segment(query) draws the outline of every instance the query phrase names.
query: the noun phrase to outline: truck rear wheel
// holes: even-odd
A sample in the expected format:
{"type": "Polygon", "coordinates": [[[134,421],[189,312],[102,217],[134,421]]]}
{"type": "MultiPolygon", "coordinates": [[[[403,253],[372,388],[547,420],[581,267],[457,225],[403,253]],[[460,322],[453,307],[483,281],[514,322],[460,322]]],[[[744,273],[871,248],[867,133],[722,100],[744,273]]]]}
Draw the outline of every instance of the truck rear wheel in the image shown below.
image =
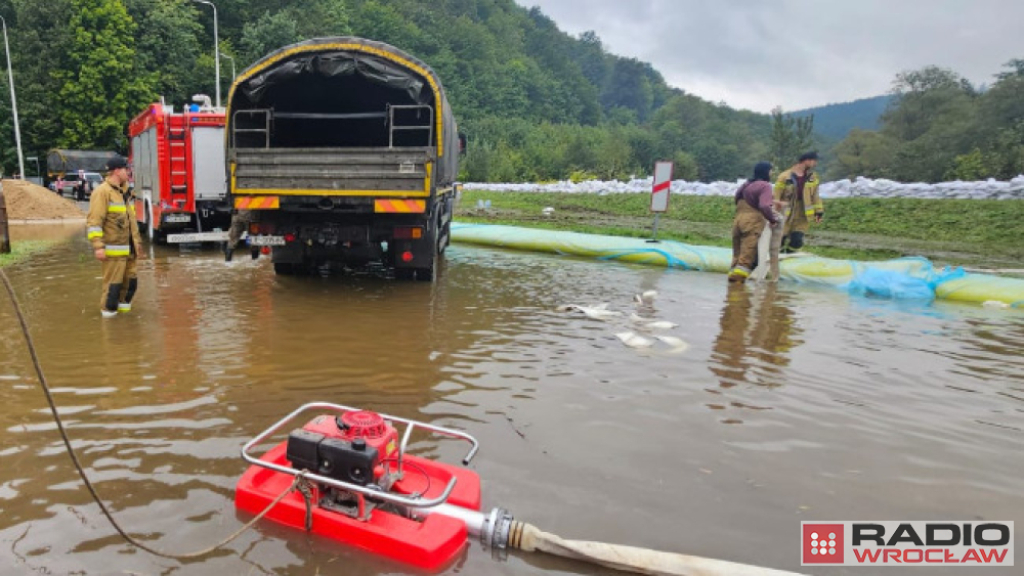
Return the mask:
{"type": "Polygon", "coordinates": [[[275,274],[285,276],[292,276],[297,274],[297,266],[292,263],[273,263],[275,274]]]}

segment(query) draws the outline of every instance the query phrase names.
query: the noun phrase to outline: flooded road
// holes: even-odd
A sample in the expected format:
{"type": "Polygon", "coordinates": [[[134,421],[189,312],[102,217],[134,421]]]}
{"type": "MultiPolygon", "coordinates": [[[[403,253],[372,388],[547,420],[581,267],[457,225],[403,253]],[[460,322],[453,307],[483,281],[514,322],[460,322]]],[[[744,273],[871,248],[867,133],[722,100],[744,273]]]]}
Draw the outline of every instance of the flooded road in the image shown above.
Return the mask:
{"type": "MultiPolygon", "coordinates": [[[[97,308],[100,270],[83,238],[77,237],[6,271],[17,288],[63,418],[83,462],[123,527],[163,550],[183,552],[207,547],[249,520],[233,510],[233,486],[245,467],[238,455],[241,445],[292,409],[314,399],[358,406],[465,430],[483,443],[472,466],[483,478],[485,507],[505,506],[518,518],[565,537],[622,543],[799,571],[800,520],[1024,520],[1024,355],[1024,314],[947,304],[924,306],[851,299],[839,291],[795,287],[727,288],[724,276],[453,246],[437,284],[401,283],[368,276],[276,278],[266,260],[225,263],[216,251],[158,249],[140,265],[140,292],[131,315],[101,322],[97,308]],[[614,334],[637,328],[630,313],[681,324],[665,333],[687,341],[688,351],[629,349],[614,334]],[[559,305],[605,303],[625,316],[602,321],[556,310],[559,305]],[[652,288],[660,293],[650,308],[636,308],[632,295],[652,288]]],[[[404,567],[264,522],[210,559],[184,564],[137,552],[115,535],[78,480],[37,386],[11,307],[0,303],[0,572],[7,574],[397,574],[404,567]]],[[[499,564],[474,543],[450,573],[483,574],[604,574],[595,567],[518,553],[499,564]]],[[[463,446],[424,438],[416,452],[455,461],[463,446]]],[[[865,574],[864,570],[832,568],[815,574],[865,574]]],[[[929,570],[928,574],[960,574],[963,570],[929,570]]]]}

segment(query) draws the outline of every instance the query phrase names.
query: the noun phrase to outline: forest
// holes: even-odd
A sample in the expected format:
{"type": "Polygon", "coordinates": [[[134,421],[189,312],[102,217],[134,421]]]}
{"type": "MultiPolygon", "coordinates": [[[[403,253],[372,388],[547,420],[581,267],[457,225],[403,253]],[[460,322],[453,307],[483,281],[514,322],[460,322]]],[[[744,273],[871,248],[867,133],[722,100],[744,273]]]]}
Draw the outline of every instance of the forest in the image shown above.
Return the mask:
{"type": "MultiPolygon", "coordinates": [[[[222,95],[226,95],[233,76],[276,48],[313,37],[353,35],[387,42],[427,62],[439,75],[470,145],[460,176],[468,181],[535,181],[594,178],[619,179],[648,174],[656,159],[674,160],[676,179],[712,181],[745,177],[756,160],[768,159],[783,167],[807,147],[822,148],[827,177],[869,176],[932,181],[952,177],[1005,177],[1022,169],[1024,144],[1024,61],[1015,60],[990,88],[975,88],[951,71],[934,68],[902,73],[894,81],[893,96],[877,131],[855,130],[840,142],[814,133],[814,116],[794,117],[778,109],[770,115],[736,110],[669,86],[651,64],[610,54],[593,31],[571,37],[537,8],[526,8],[510,0],[212,0],[216,6],[222,95]]],[[[190,102],[193,94],[214,94],[214,12],[210,5],[189,0],[0,0],[0,13],[7,23],[24,155],[43,159],[50,148],[125,149],[127,120],[160,98],[179,107],[190,102]]],[[[8,175],[17,169],[10,98],[0,95],[0,160],[8,175]]],[[[0,94],[10,94],[6,75],[2,76],[0,94]]],[[[34,175],[34,165],[26,161],[26,172],[34,175]]]]}

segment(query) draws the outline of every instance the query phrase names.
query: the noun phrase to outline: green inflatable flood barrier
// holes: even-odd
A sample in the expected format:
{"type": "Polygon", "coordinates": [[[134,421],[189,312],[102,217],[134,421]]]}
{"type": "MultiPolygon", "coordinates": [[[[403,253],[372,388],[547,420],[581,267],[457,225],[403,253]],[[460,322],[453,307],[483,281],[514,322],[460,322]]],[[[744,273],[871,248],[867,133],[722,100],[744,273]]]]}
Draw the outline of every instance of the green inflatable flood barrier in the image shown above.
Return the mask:
{"type": "MultiPolygon", "coordinates": [[[[649,242],[643,239],[497,225],[452,223],[452,241],[464,243],[594,258],[709,272],[728,273],[732,256],[731,250],[726,248],[691,245],[674,241],[649,242]]],[[[872,262],[832,259],[813,256],[784,259],[780,264],[781,279],[797,282],[846,288],[867,272],[894,274],[925,281],[939,299],[974,303],[999,302],[1014,308],[1024,309],[1024,280],[983,274],[968,274],[960,270],[936,270],[928,259],[918,257],[872,262]]]]}

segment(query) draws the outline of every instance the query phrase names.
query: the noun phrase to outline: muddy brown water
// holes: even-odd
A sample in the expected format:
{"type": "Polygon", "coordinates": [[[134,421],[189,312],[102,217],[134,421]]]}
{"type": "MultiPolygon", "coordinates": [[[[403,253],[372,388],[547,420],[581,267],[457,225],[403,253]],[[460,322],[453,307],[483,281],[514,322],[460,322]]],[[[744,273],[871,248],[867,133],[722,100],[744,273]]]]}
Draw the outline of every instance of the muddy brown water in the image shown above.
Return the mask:
{"type": "MultiPolygon", "coordinates": [[[[214,250],[158,248],[140,267],[141,290],[131,315],[102,322],[97,311],[99,267],[78,235],[10,269],[68,431],[99,490],[127,530],[168,551],[202,549],[237,529],[249,518],[233,510],[233,485],[245,467],[238,454],[243,443],[301,403],[320,400],[368,408],[466,430],[483,443],[473,467],[483,477],[485,506],[504,505],[519,518],[566,537],[621,543],[799,570],[800,520],[1011,520],[1024,521],[1024,356],[1024,314],[950,304],[906,305],[852,299],[839,291],[793,286],[729,289],[719,276],[453,245],[437,284],[398,283],[370,275],[276,278],[267,262],[242,259],[227,266],[214,250]],[[627,348],[613,334],[634,328],[628,314],[679,322],[669,333],[691,344],[684,353],[627,348]],[[601,322],[557,311],[557,305],[603,303],[626,316],[601,322]],[[631,296],[649,288],[660,292],[652,308],[636,309],[631,296]]],[[[36,382],[10,306],[4,298],[0,316],[0,574],[400,574],[406,567],[265,522],[212,558],[183,564],[135,551],[116,536],[77,479],[36,382]]],[[[599,574],[602,570],[558,559],[517,553],[501,564],[473,543],[449,572],[472,574],[599,574]]],[[[462,446],[426,437],[414,444],[418,453],[456,460],[462,446]]],[[[865,574],[864,569],[832,569],[817,574],[865,574]]]]}

